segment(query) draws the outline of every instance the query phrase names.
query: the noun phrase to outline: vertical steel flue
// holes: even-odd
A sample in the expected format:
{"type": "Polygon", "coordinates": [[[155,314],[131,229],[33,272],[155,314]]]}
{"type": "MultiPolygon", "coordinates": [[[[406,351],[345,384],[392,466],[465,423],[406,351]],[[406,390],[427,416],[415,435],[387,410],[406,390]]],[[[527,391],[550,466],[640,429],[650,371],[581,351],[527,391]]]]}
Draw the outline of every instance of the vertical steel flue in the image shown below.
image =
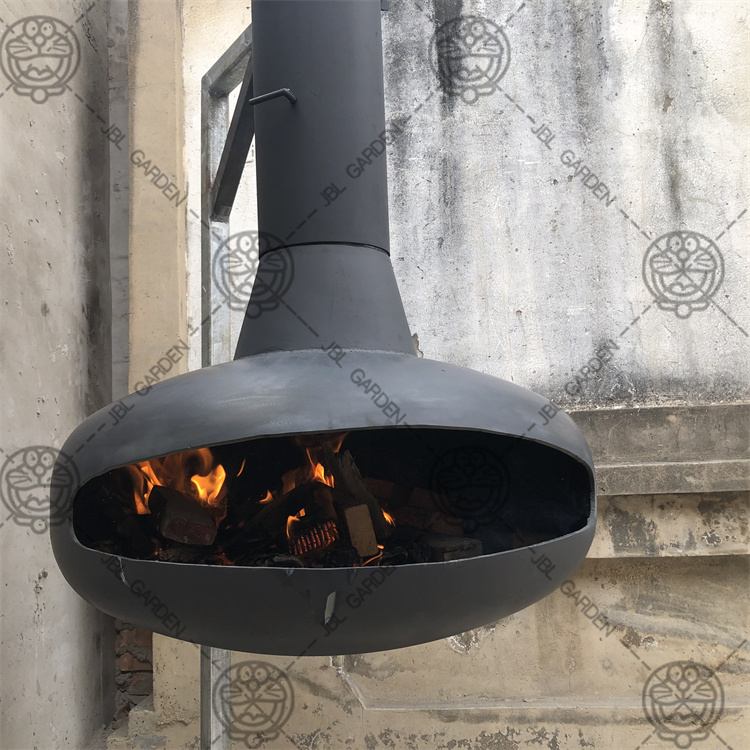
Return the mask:
{"type": "Polygon", "coordinates": [[[384,152],[372,160],[357,178],[345,185],[347,166],[385,132],[385,124],[380,0],[253,0],[252,8],[254,95],[287,87],[298,97],[294,105],[281,98],[255,107],[259,228],[288,246],[341,243],[389,249],[386,161],[384,152]],[[346,190],[326,206],[321,194],[329,187],[332,195],[345,186],[346,190]]]}
{"type": "Polygon", "coordinates": [[[236,359],[267,352],[314,349],[334,343],[343,348],[415,353],[389,256],[388,200],[380,0],[253,0],[253,95],[289,88],[295,94],[295,103],[281,97],[255,106],[259,233],[263,238],[258,272],[235,355],[236,359]]]}

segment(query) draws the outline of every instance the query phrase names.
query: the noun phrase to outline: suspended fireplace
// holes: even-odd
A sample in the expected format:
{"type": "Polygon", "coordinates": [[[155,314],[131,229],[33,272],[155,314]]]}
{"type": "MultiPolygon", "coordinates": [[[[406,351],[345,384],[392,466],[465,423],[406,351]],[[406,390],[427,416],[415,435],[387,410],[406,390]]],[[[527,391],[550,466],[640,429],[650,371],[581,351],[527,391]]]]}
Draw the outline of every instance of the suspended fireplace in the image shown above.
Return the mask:
{"type": "Polygon", "coordinates": [[[67,440],[55,467],[52,487],[75,486],[54,498],[50,529],[55,558],[69,583],[81,596],[105,612],[160,633],[211,646],[258,653],[328,655],[380,651],[436,640],[498,620],[543,598],[574,573],[591,545],[596,513],[592,458],[585,440],[571,419],[541,396],[502,380],[416,355],[389,258],[386,163],[372,143],[385,140],[380,0],[253,0],[252,63],[241,96],[252,101],[256,142],[260,259],[234,361],[179,376],[122,399],[116,425],[103,409],[82,423],[67,440]],[[344,186],[335,179],[369,147],[358,178],[344,186]]]}

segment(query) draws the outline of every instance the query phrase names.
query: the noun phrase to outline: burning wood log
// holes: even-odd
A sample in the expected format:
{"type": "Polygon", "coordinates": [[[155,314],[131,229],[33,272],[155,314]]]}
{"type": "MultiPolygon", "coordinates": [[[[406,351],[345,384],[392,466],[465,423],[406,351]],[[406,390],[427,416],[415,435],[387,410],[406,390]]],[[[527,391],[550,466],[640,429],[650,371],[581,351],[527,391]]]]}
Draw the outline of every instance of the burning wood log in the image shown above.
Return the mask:
{"type": "MultiPolygon", "coordinates": [[[[439,509],[436,503],[435,493],[418,487],[409,488],[385,480],[366,478],[365,482],[379,501],[387,501],[393,517],[398,525],[406,525],[419,529],[450,535],[463,534],[465,525],[465,520],[456,516],[450,515],[439,509]]],[[[450,499],[446,498],[445,508],[450,503],[450,499]]]]}
{"type": "Polygon", "coordinates": [[[370,557],[378,554],[379,550],[369,508],[363,504],[344,509],[344,514],[348,530],[352,545],[356,548],[358,555],[363,558],[370,557]]]}
{"type": "Polygon", "coordinates": [[[300,557],[316,556],[327,550],[339,541],[340,535],[332,497],[333,489],[319,482],[313,482],[303,486],[309,489],[309,499],[298,513],[288,517],[286,524],[286,531],[290,553],[300,557]]]}
{"type": "Polygon", "coordinates": [[[289,542],[290,552],[294,555],[301,558],[307,555],[319,555],[323,553],[339,539],[339,535],[337,527],[334,521],[329,519],[318,525],[312,527],[302,533],[298,536],[290,536],[289,542]]]}
{"type": "Polygon", "coordinates": [[[248,521],[248,529],[260,527],[269,535],[276,536],[284,532],[286,523],[289,516],[293,516],[300,512],[314,497],[315,483],[309,482],[293,489],[284,495],[274,498],[264,505],[260,511],[248,521]]]}
{"type": "MultiPolygon", "coordinates": [[[[368,508],[370,514],[372,526],[377,540],[384,541],[391,534],[391,527],[383,513],[378,501],[362,477],[350,452],[335,453],[330,445],[324,442],[321,446],[322,450],[322,462],[327,472],[333,475],[336,490],[342,491],[351,498],[343,502],[341,507],[344,512],[349,508],[364,505],[368,508]]],[[[337,493],[337,499],[346,496],[337,493]]]]}
{"type": "Polygon", "coordinates": [[[149,503],[150,510],[158,524],[159,533],[164,537],[183,544],[205,546],[213,544],[217,531],[217,526],[210,512],[203,507],[199,501],[183,493],[173,489],[159,486],[155,486],[151,492],[149,503]]]}

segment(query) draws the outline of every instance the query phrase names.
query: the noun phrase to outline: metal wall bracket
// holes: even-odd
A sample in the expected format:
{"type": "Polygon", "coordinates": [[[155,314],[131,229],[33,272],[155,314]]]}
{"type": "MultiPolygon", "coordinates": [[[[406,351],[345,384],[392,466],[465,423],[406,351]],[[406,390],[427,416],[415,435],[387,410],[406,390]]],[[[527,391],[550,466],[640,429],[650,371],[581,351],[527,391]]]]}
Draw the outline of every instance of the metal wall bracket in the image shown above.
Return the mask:
{"type": "Polygon", "coordinates": [[[211,188],[210,200],[211,204],[211,218],[215,221],[228,221],[254,135],[254,123],[253,106],[261,97],[253,98],[253,66],[252,53],[248,59],[239,96],[229,129],[216,175],[211,188]]]}
{"type": "Polygon", "coordinates": [[[211,191],[212,221],[228,221],[254,135],[254,123],[253,106],[284,96],[294,105],[298,99],[288,87],[253,97],[253,82],[252,55],[250,55],[238,99],[224,146],[216,176],[211,191]]]}

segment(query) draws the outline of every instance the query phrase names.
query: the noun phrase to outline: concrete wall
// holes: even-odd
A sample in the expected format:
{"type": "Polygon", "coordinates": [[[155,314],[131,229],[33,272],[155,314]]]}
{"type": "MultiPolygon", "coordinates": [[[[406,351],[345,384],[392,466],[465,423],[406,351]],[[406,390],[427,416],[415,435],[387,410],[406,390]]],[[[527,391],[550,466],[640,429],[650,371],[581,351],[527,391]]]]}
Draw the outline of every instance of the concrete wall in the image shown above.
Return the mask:
{"type": "MultiPolygon", "coordinates": [[[[253,659],[272,664],[286,673],[295,704],[281,732],[261,744],[270,748],[488,748],[674,747],[674,742],[657,737],[644,715],[640,695],[650,674],[668,662],[692,660],[714,670],[724,689],[724,713],[704,746],[741,748],[748,729],[748,413],[748,314],[742,298],[747,287],[747,3],[521,3],[396,0],[384,17],[387,117],[402,130],[389,149],[392,257],[410,324],[425,356],[473,367],[538,391],[571,410],[591,444],[598,472],[600,519],[591,555],[569,585],[529,609],[474,632],[400,651],[333,659],[233,654],[234,665],[253,659]],[[481,16],[501,26],[512,55],[505,75],[471,104],[435,72],[429,42],[443,23],[461,14],[481,16]],[[669,297],[655,299],[641,273],[648,247],[669,233],[687,231],[709,238],[707,261],[721,280],[706,309],[669,309],[669,297]]],[[[199,78],[248,24],[248,3],[187,0],[179,7],[152,0],[139,3],[131,18],[131,147],[148,153],[189,197],[179,211],[132,167],[131,180],[141,179],[142,204],[131,216],[131,303],[144,314],[131,322],[131,386],[176,338],[193,329],[201,313],[199,78]],[[139,68],[153,75],[132,84],[139,68]]],[[[154,704],[142,705],[108,743],[110,748],[195,746],[198,734],[198,651],[195,645],[154,637],[154,704]]],[[[252,228],[252,211],[234,215],[231,232],[252,228]]],[[[237,748],[258,740],[236,725],[232,738],[237,748]]],[[[216,334],[231,342],[237,331],[230,315],[216,334]]],[[[198,338],[190,333],[191,369],[200,364],[198,338]]],[[[340,183],[357,189],[341,165],[340,183]]],[[[249,171],[242,192],[252,198],[249,171]]]]}
{"type": "Polygon", "coordinates": [[[424,4],[402,0],[384,15],[387,114],[396,122],[411,117],[389,151],[393,261],[411,325],[426,356],[474,367],[543,393],[562,405],[575,407],[736,401],[748,397],[748,310],[746,305],[748,216],[732,224],[747,207],[747,4],[706,2],[528,3],[508,20],[520,3],[438,0],[424,4]],[[676,230],[692,230],[714,240],[724,259],[724,280],[708,309],[683,318],[657,307],[642,278],[642,261],[651,241],[676,230]],[[429,41],[443,22],[461,14],[481,15],[503,26],[512,59],[495,92],[468,104],[458,96],[445,96],[431,63],[429,41]],[[564,388],[608,338],[618,344],[611,361],[575,395],[564,388]],[[612,193],[600,199],[564,160],[580,159],[612,193]],[[546,125],[554,137],[546,145],[533,133],[546,125]]]}
{"type": "Polygon", "coordinates": [[[108,140],[102,131],[108,127],[108,55],[107,4],[71,2],[0,2],[1,32],[27,16],[50,15],[68,25],[80,46],[80,65],[61,93],[36,101],[10,87],[11,80],[3,74],[0,120],[2,176],[0,186],[3,244],[0,277],[0,369],[3,387],[0,445],[2,508],[0,529],[0,747],[9,750],[81,749],[112,714],[113,632],[111,620],[82,601],[66,584],[53,558],[46,526],[48,473],[41,476],[40,504],[30,499],[33,489],[11,491],[8,472],[30,460],[23,450],[36,446],[49,458],[79,422],[111,399],[111,363],[108,222],[109,199],[108,140]]]}

